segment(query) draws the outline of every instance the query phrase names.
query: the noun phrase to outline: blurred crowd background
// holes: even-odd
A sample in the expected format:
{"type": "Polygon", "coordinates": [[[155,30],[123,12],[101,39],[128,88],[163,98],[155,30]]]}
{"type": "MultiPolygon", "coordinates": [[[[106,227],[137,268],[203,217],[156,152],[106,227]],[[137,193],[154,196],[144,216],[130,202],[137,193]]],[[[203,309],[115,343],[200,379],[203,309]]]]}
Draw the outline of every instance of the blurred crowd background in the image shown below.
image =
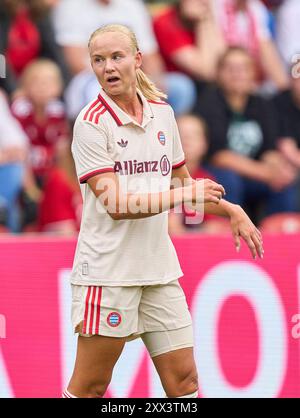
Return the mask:
{"type": "MultiPolygon", "coordinates": [[[[143,56],[143,69],[156,84],[166,93],[176,115],[189,171],[194,178],[209,177],[221,183],[225,187],[227,200],[242,205],[256,224],[266,231],[296,232],[300,228],[300,0],[184,0],[166,1],[112,0],[0,0],[0,52],[5,58],[5,68],[1,68],[0,89],[0,232],[28,233],[77,234],[80,223],[82,200],[70,150],[73,123],[82,107],[97,96],[99,85],[90,68],[87,44],[90,34],[101,25],[111,23],[127,24],[136,33],[143,56]]],[[[208,216],[199,224],[197,213],[184,209],[183,214],[170,212],[170,234],[177,235],[192,233],[227,233],[230,229],[227,221],[208,216]]]]}

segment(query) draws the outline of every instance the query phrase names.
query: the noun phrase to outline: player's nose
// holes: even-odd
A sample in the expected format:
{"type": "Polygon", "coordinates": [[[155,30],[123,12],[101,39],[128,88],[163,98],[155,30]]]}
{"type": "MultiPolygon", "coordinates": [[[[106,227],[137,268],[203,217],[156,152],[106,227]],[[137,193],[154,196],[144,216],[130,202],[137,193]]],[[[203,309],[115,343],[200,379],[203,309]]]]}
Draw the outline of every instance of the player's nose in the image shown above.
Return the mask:
{"type": "Polygon", "coordinates": [[[114,71],[114,64],[113,60],[107,59],[105,63],[105,71],[108,73],[110,73],[114,71]]]}

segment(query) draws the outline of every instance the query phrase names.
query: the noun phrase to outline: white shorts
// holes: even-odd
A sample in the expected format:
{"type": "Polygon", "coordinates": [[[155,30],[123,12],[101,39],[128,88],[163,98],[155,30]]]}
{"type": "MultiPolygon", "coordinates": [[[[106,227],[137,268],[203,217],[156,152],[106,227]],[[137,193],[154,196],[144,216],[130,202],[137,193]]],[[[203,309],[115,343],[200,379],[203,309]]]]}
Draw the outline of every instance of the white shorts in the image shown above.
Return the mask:
{"type": "Polygon", "coordinates": [[[152,340],[157,338],[162,339],[161,344],[165,346],[164,352],[174,348],[167,347],[174,335],[174,344],[179,348],[193,346],[192,327],[192,321],[184,293],[177,279],[176,280],[166,284],[158,285],[122,287],[92,286],[72,285],[72,322],[74,331],[84,336],[100,335],[112,337],[126,337],[127,342],[141,336],[147,346],[152,346],[151,353],[157,355],[158,351],[162,352],[152,340]],[[180,329],[184,332],[174,332],[180,329]],[[152,333],[150,337],[145,333],[152,333]]]}

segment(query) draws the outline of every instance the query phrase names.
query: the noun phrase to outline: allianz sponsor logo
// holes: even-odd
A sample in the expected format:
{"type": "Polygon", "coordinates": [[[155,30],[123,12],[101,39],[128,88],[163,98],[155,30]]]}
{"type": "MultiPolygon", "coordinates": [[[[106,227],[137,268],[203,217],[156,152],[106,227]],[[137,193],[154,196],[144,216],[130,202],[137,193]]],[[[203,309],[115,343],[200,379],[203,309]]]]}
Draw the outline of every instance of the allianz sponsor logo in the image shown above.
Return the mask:
{"type": "Polygon", "coordinates": [[[121,175],[130,175],[147,173],[160,172],[164,176],[168,175],[171,169],[171,165],[168,158],[165,154],[159,161],[155,160],[151,161],[139,161],[135,159],[133,160],[120,161],[116,161],[114,168],[115,173],[119,173],[121,175]]]}

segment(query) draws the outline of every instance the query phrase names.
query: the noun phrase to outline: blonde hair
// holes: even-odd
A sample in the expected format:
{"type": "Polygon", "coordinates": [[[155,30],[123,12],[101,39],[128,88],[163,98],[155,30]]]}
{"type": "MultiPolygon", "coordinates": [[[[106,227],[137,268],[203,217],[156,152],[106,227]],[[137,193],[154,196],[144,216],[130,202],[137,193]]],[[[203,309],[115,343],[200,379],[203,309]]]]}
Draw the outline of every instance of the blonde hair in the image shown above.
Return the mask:
{"type": "MultiPolygon", "coordinates": [[[[156,101],[161,101],[161,99],[166,99],[167,95],[158,89],[155,85],[139,67],[136,71],[136,80],[138,89],[142,92],[146,99],[156,101]]],[[[89,49],[94,38],[100,34],[112,32],[120,33],[128,37],[130,41],[131,46],[134,54],[139,51],[138,43],[134,33],[131,29],[124,25],[116,24],[109,24],[101,27],[94,31],[90,37],[88,44],[89,49]]]]}

